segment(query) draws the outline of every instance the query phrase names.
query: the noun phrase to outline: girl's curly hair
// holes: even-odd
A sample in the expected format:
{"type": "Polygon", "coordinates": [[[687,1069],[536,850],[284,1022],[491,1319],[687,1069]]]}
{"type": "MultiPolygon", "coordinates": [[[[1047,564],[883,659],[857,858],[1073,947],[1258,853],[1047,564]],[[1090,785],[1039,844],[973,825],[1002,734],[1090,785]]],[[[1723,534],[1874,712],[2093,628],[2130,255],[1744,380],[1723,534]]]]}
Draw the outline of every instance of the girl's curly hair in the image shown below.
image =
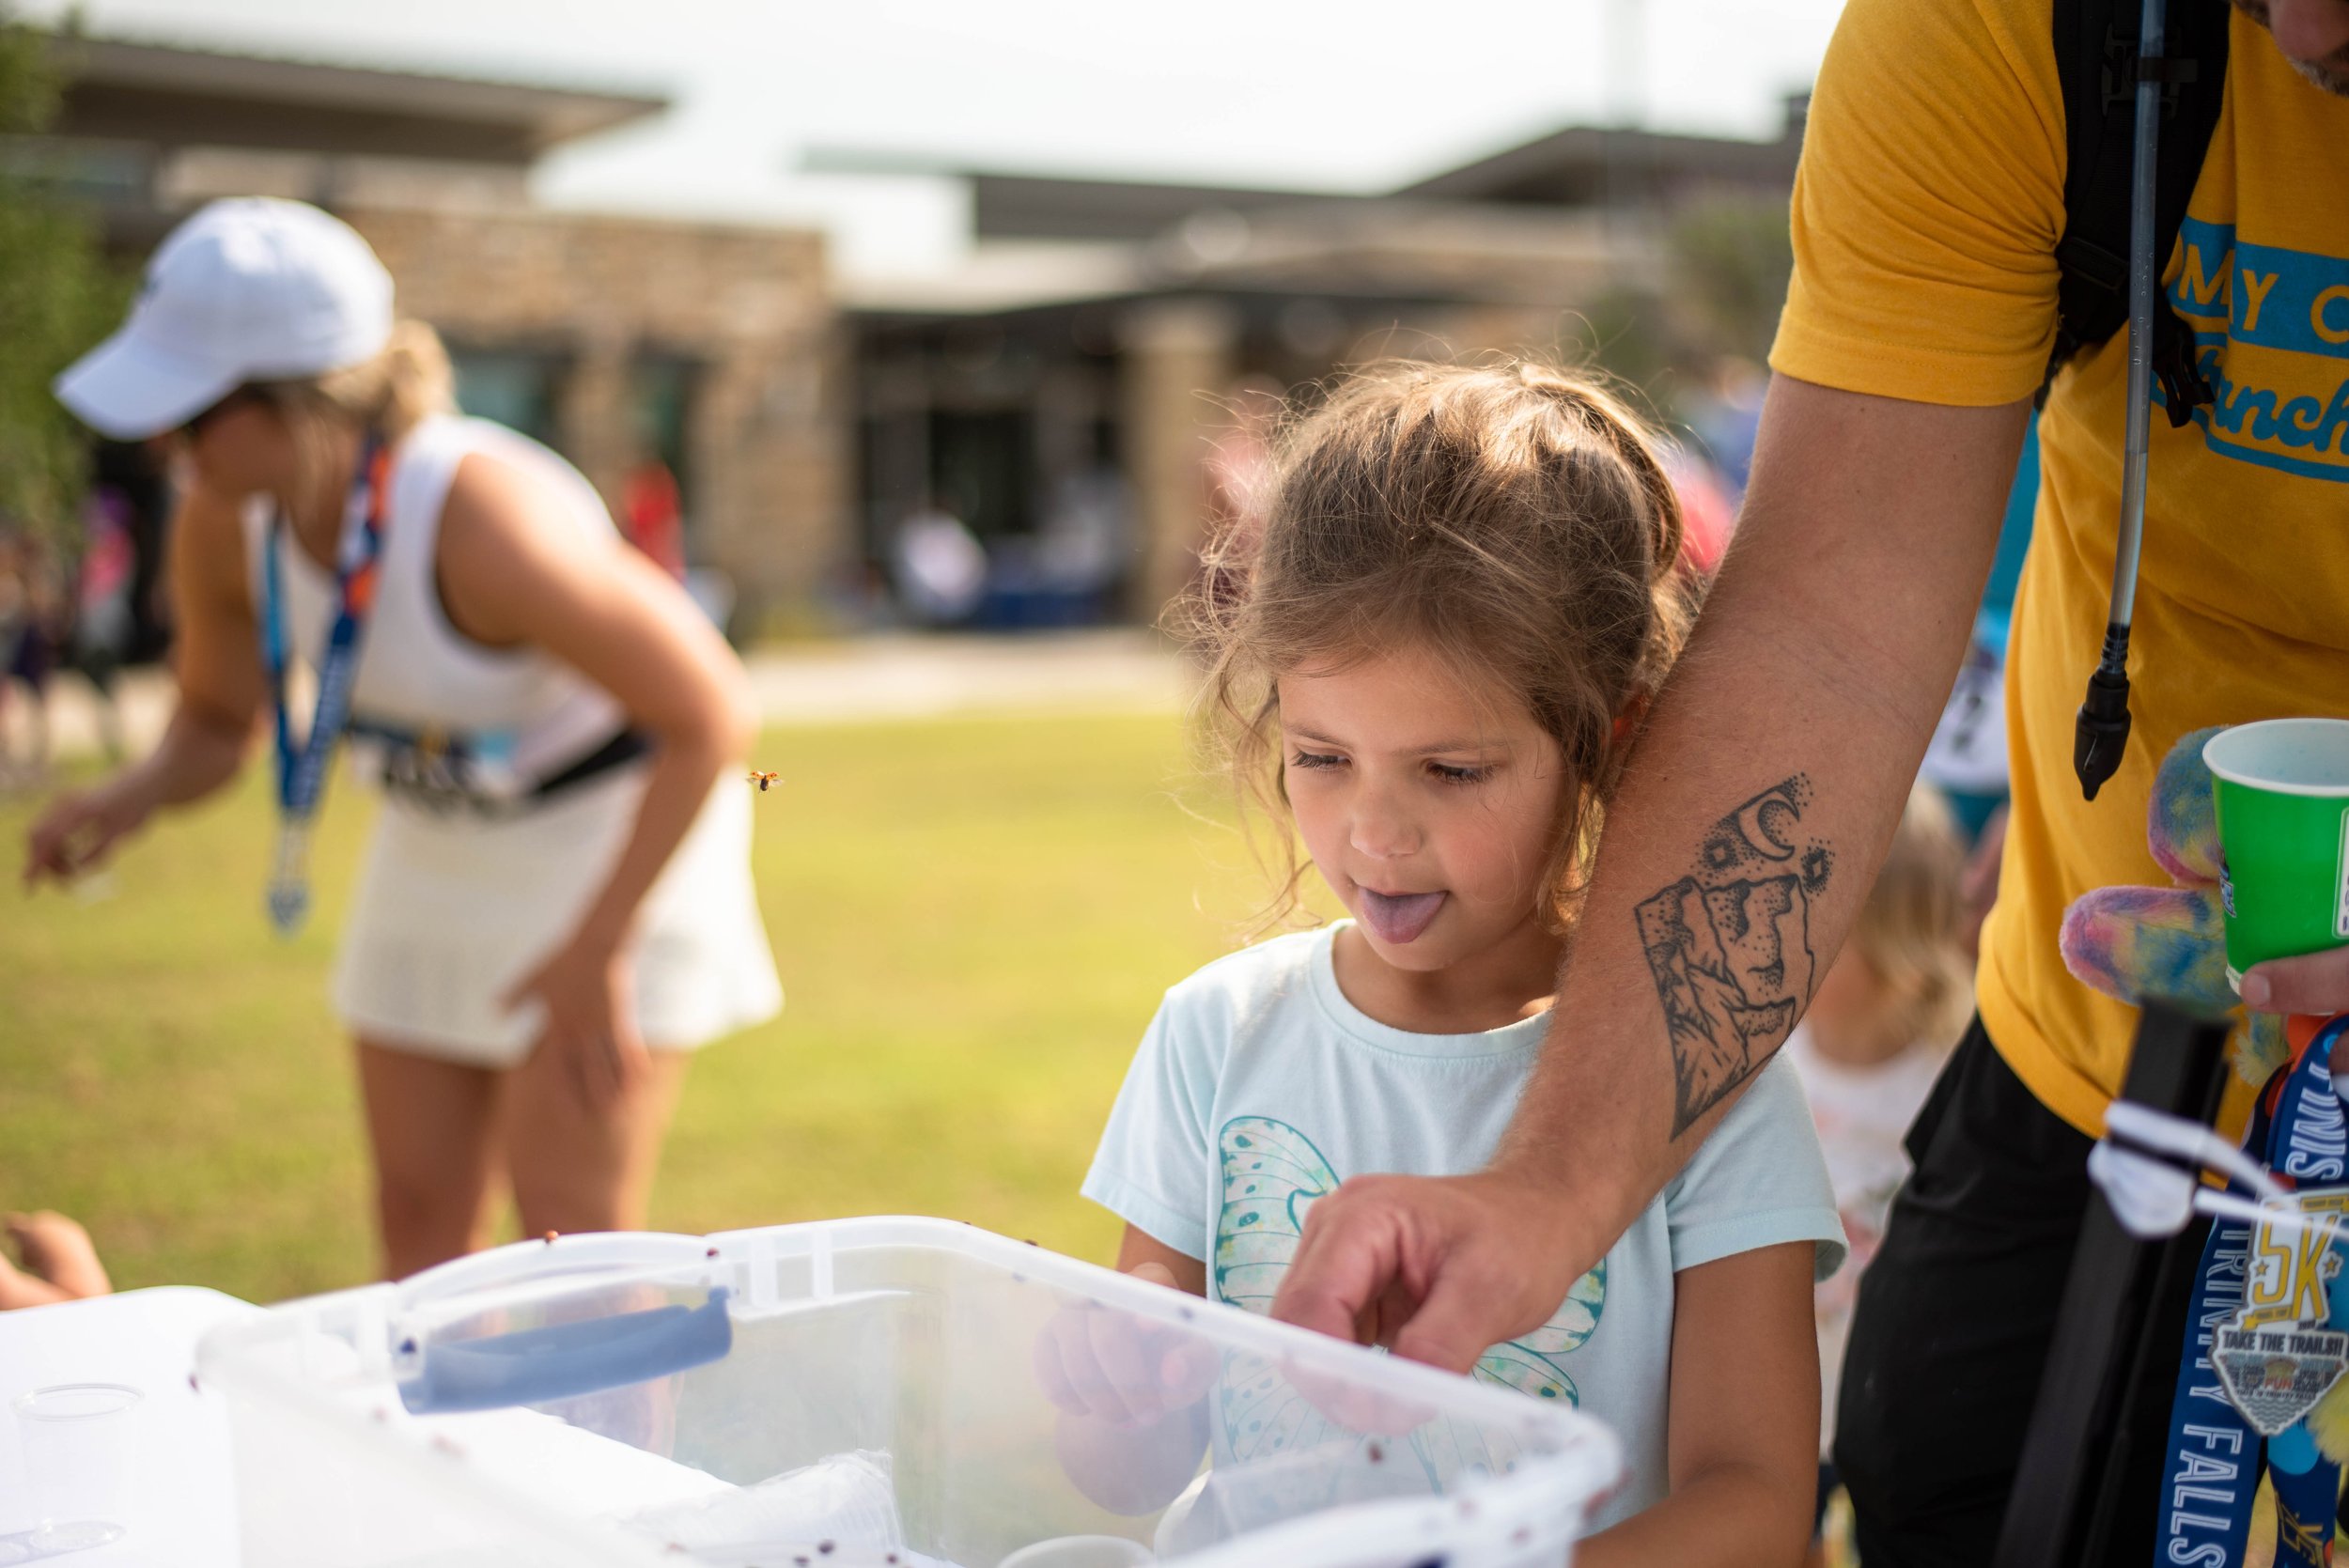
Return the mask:
{"type": "Polygon", "coordinates": [[[1676,657],[1695,614],[1695,589],[1679,566],[1683,520],[1655,433],[1597,380],[1529,362],[1478,367],[1407,361],[1374,365],[1341,380],[1316,408],[1294,417],[1283,437],[1259,533],[1243,522],[1208,545],[1199,581],[1169,615],[1206,663],[1199,712],[1250,825],[1252,806],[1276,826],[1270,855],[1252,825],[1251,836],[1277,886],[1256,926],[1266,930],[1293,917],[1306,868],[1290,833],[1279,737],[1278,678],[1298,669],[1339,667],[1398,644],[1426,647],[1471,683],[1519,700],[1560,746],[1569,774],[1539,913],[1555,931],[1567,929],[1626,748],[1622,743],[1676,657]]]}

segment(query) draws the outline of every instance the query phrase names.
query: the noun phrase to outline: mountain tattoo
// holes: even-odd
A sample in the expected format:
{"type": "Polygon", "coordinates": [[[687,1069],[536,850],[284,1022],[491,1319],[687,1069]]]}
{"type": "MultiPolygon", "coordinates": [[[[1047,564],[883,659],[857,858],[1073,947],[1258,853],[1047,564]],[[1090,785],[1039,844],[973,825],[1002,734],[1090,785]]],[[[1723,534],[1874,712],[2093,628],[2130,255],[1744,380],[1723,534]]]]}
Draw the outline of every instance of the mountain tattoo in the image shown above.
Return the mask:
{"type": "Polygon", "coordinates": [[[1832,875],[1832,853],[1800,830],[1812,794],[1807,775],[1797,774],[1751,798],[1715,824],[1701,843],[1698,870],[1649,896],[1635,908],[1641,937],[1664,1015],[1675,1068],[1675,1138],[1737,1088],[1788,1034],[1813,989],[1817,967],[1809,934],[1811,903],[1832,875]]]}

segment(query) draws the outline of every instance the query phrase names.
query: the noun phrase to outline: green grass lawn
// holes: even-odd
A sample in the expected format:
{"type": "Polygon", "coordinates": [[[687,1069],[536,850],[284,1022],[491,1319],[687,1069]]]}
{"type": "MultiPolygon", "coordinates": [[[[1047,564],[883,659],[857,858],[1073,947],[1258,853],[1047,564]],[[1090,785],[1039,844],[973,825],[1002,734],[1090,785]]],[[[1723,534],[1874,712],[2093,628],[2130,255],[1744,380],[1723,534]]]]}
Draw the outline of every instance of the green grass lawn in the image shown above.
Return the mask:
{"type": "MultiPolygon", "coordinates": [[[[1236,836],[1186,812],[1184,801],[1221,816],[1221,789],[1193,773],[1173,718],[1026,718],[770,730],[757,760],[784,782],[758,798],[757,886],[790,1001],[778,1021],[705,1051],[690,1077],[654,1204],[655,1225],[686,1232],[879,1212],[943,1214],[1097,1259],[1112,1250],[1116,1224],[1075,1192],[1132,1048],[1163,988],[1229,945],[1262,887],[1236,836]]],[[[373,1257],[352,1069],[324,996],[333,947],[370,806],[339,777],[314,853],[319,908],[310,928],[289,944],[271,936],[260,908],[272,831],[262,768],[225,798],[151,828],[92,890],[25,899],[13,885],[33,800],[0,801],[0,1207],[58,1207],[90,1225],[120,1287],[196,1282],[263,1301],[364,1281],[373,1257]]]]}

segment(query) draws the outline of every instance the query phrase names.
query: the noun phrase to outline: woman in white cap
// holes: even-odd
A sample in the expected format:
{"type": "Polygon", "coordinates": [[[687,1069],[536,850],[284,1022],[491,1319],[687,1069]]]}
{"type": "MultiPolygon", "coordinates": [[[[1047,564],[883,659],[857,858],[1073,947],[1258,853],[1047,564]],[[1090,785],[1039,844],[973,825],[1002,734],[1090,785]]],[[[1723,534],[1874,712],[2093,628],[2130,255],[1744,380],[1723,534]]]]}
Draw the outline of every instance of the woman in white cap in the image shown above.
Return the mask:
{"type": "Polygon", "coordinates": [[[179,704],[156,752],[88,791],[59,800],[31,829],[27,877],[66,879],[92,866],[160,809],[203,799],[237,775],[259,716],[274,708],[280,839],[268,904],[281,929],[299,924],[307,904],[303,847],[335,740],[345,736],[386,794],[345,932],[334,986],[335,1008],[356,1036],[387,1271],[397,1277],[481,1245],[490,1185],[503,1168],[528,1234],[638,1226],[690,1048],[774,1015],[782,998],[749,879],[750,803],[739,768],[755,722],[741,664],[673,582],[622,545],[603,504],[576,470],[526,437],[455,414],[447,360],[428,327],[394,319],[391,278],[354,230],[302,203],[248,198],[209,205],[165,239],[125,327],[58,379],[58,397],[101,434],[131,441],[178,431],[189,477],[174,525],[179,704]],[[296,658],[314,669],[316,695],[291,713],[286,668],[296,658]]]}

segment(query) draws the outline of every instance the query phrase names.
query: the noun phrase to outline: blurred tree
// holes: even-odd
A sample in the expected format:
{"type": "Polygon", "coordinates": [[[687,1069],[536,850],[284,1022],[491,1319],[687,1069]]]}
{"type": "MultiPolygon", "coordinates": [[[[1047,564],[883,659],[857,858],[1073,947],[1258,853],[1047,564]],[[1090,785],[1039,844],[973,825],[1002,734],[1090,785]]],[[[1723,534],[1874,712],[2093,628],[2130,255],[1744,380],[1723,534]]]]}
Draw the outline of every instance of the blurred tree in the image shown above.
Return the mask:
{"type": "Polygon", "coordinates": [[[1682,339],[1666,297],[1651,285],[1626,280],[1612,285],[1593,297],[1569,322],[1570,334],[1563,349],[1568,363],[1595,365],[1627,390],[1637,391],[1651,405],[1646,411],[1668,422],[1675,416],[1673,391],[1688,378],[1683,373],[1682,339]]]}
{"type": "Polygon", "coordinates": [[[1588,353],[1612,375],[1641,387],[1657,387],[1672,366],[1677,342],[1665,298],[1651,287],[1626,280],[1610,286],[1591,299],[1579,317],[1588,353]]]}
{"type": "Polygon", "coordinates": [[[55,35],[20,20],[6,0],[0,0],[0,517],[61,539],[70,536],[88,478],[89,439],[48,390],[53,377],[114,326],[127,303],[131,279],[106,261],[92,220],[65,198],[39,139],[56,116],[62,90],[55,35]]]}
{"type": "Polygon", "coordinates": [[[1766,358],[1775,333],[1791,274],[1792,259],[1788,203],[1758,196],[1720,194],[1701,199],[1680,211],[1669,224],[1665,241],[1678,290],[1714,355],[1732,354],[1759,363],[1766,358]]]}
{"type": "Polygon", "coordinates": [[[1660,265],[1621,279],[1587,302],[1576,322],[1568,353],[1595,363],[1616,378],[1644,393],[1656,414],[1671,425],[1698,411],[1708,394],[1716,367],[1725,357],[1764,363],[1775,334],[1792,267],[1787,205],[1770,198],[1726,194],[1705,196],[1676,211],[1660,226],[1660,265]]]}

